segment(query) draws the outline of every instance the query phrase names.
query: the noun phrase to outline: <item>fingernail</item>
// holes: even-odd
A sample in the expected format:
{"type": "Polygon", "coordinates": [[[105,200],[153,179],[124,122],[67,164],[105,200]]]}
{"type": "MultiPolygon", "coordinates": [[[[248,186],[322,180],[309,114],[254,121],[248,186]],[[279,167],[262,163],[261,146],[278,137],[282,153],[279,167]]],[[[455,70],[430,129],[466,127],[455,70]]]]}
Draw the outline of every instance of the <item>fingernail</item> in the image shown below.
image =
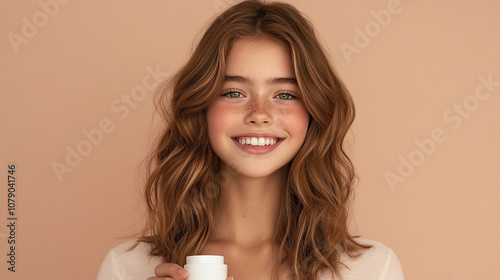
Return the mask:
{"type": "Polygon", "coordinates": [[[187,273],[187,271],[183,269],[179,269],[178,272],[178,274],[183,274],[187,273]]]}

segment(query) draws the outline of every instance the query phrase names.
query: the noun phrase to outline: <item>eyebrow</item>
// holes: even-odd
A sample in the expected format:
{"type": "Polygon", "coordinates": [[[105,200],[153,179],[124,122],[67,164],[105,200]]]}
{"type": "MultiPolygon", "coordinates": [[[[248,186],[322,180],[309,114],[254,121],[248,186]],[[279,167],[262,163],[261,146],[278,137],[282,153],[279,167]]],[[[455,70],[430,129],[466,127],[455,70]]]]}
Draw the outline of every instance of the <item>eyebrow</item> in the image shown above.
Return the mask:
{"type": "MultiPolygon", "coordinates": [[[[298,85],[297,80],[294,78],[280,77],[279,78],[275,78],[267,80],[266,82],[272,84],[289,84],[298,85]]],[[[243,83],[252,83],[252,81],[246,78],[247,77],[237,76],[233,76],[225,75],[225,81],[231,81],[243,83]]]]}

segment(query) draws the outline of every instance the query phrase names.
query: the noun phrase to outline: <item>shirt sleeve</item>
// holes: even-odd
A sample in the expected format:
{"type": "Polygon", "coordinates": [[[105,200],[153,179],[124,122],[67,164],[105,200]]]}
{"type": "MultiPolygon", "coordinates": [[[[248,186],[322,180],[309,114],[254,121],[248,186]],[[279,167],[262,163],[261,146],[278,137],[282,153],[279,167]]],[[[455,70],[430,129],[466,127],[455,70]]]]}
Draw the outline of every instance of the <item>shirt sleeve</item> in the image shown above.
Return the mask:
{"type": "Polygon", "coordinates": [[[391,250],[387,258],[383,272],[380,279],[383,280],[404,280],[404,277],[401,265],[395,253],[391,250]]]}
{"type": "Polygon", "coordinates": [[[138,246],[133,246],[136,242],[135,240],[131,240],[118,245],[109,251],[101,265],[97,276],[97,280],[144,280],[155,275],[154,268],[162,262],[162,258],[158,256],[150,256],[150,244],[141,242],[136,245],[138,246]]]}
{"type": "Polygon", "coordinates": [[[100,267],[97,277],[97,280],[123,280],[123,278],[120,273],[113,250],[112,250],[110,251],[109,251],[100,267]]]}
{"type": "MultiPolygon", "coordinates": [[[[341,254],[340,260],[343,265],[340,270],[341,274],[343,280],[404,280],[404,278],[401,266],[397,256],[392,249],[380,243],[373,240],[359,238],[355,238],[360,244],[369,245],[372,247],[363,251],[360,256],[353,258],[349,257],[346,253],[341,254]]],[[[331,276],[323,279],[332,280],[331,276]]]]}

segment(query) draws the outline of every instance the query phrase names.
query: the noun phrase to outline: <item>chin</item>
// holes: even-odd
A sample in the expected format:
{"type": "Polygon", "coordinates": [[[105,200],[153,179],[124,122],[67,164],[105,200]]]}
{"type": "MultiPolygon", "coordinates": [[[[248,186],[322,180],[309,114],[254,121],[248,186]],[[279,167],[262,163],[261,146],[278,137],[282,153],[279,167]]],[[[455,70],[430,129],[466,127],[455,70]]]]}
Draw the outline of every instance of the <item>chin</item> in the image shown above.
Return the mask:
{"type": "Polygon", "coordinates": [[[275,168],[264,167],[262,165],[256,168],[240,167],[233,166],[232,170],[233,174],[239,177],[244,177],[250,179],[266,178],[281,171],[283,167],[275,168]]]}

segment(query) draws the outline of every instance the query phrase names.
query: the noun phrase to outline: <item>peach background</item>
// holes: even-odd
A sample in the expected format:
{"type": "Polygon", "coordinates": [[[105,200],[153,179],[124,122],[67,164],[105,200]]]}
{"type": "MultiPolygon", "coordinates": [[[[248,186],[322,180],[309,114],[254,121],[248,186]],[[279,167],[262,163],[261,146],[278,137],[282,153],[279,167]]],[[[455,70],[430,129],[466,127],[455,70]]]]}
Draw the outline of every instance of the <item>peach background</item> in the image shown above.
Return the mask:
{"type": "MultiPolygon", "coordinates": [[[[152,90],[140,96],[143,80],[148,88],[157,81],[145,68],[171,73],[179,68],[189,55],[193,41],[206,22],[231,0],[167,1],[67,1],[43,0],[51,14],[47,16],[38,1],[3,0],[0,5],[1,102],[0,107],[0,153],[2,178],[6,181],[7,163],[17,162],[17,273],[7,272],[6,182],[1,182],[0,203],[0,279],[94,279],[106,252],[125,239],[119,239],[138,228],[141,216],[139,163],[147,151],[152,123],[152,90]],[[67,148],[76,149],[78,145],[88,154],[59,180],[51,165],[55,162],[65,164],[67,148]],[[108,131],[90,149],[84,147],[86,138],[82,131],[95,131],[103,120],[108,131]],[[10,41],[11,32],[26,38],[17,46],[10,41]],[[32,23],[34,15],[38,30],[29,30],[23,18],[32,23]],[[133,93],[136,99],[122,102],[133,93]]],[[[500,85],[490,86],[491,94],[482,100],[473,97],[481,76],[500,82],[499,1],[417,1],[403,0],[351,1],[316,1],[288,0],[309,16],[328,48],[338,71],[350,89],[357,105],[357,116],[353,130],[353,158],[361,179],[356,194],[353,231],[388,245],[400,258],[407,279],[448,280],[494,279],[497,275],[500,247],[499,203],[500,129],[500,85]],[[436,129],[442,134],[433,140],[435,147],[426,142],[429,156],[419,151],[416,142],[429,138],[436,129]],[[373,14],[383,9],[391,11],[391,22],[377,23],[373,14]],[[405,179],[391,187],[385,177],[386,172],[391,172],[405,179]],[[397,171],[402,159],[415,162],[414,170],[397,171]],[[466,102],[463,117],[454,111],[454,105],[466,102]],[[341,48],[347,44],[358,51],[346,56],[341,48]],[[370,35],[363,41],[358,32],[366,27],[370,35]]],[[[478,93],[487,94],[487,88],[482,87],[478,93]]]]}

